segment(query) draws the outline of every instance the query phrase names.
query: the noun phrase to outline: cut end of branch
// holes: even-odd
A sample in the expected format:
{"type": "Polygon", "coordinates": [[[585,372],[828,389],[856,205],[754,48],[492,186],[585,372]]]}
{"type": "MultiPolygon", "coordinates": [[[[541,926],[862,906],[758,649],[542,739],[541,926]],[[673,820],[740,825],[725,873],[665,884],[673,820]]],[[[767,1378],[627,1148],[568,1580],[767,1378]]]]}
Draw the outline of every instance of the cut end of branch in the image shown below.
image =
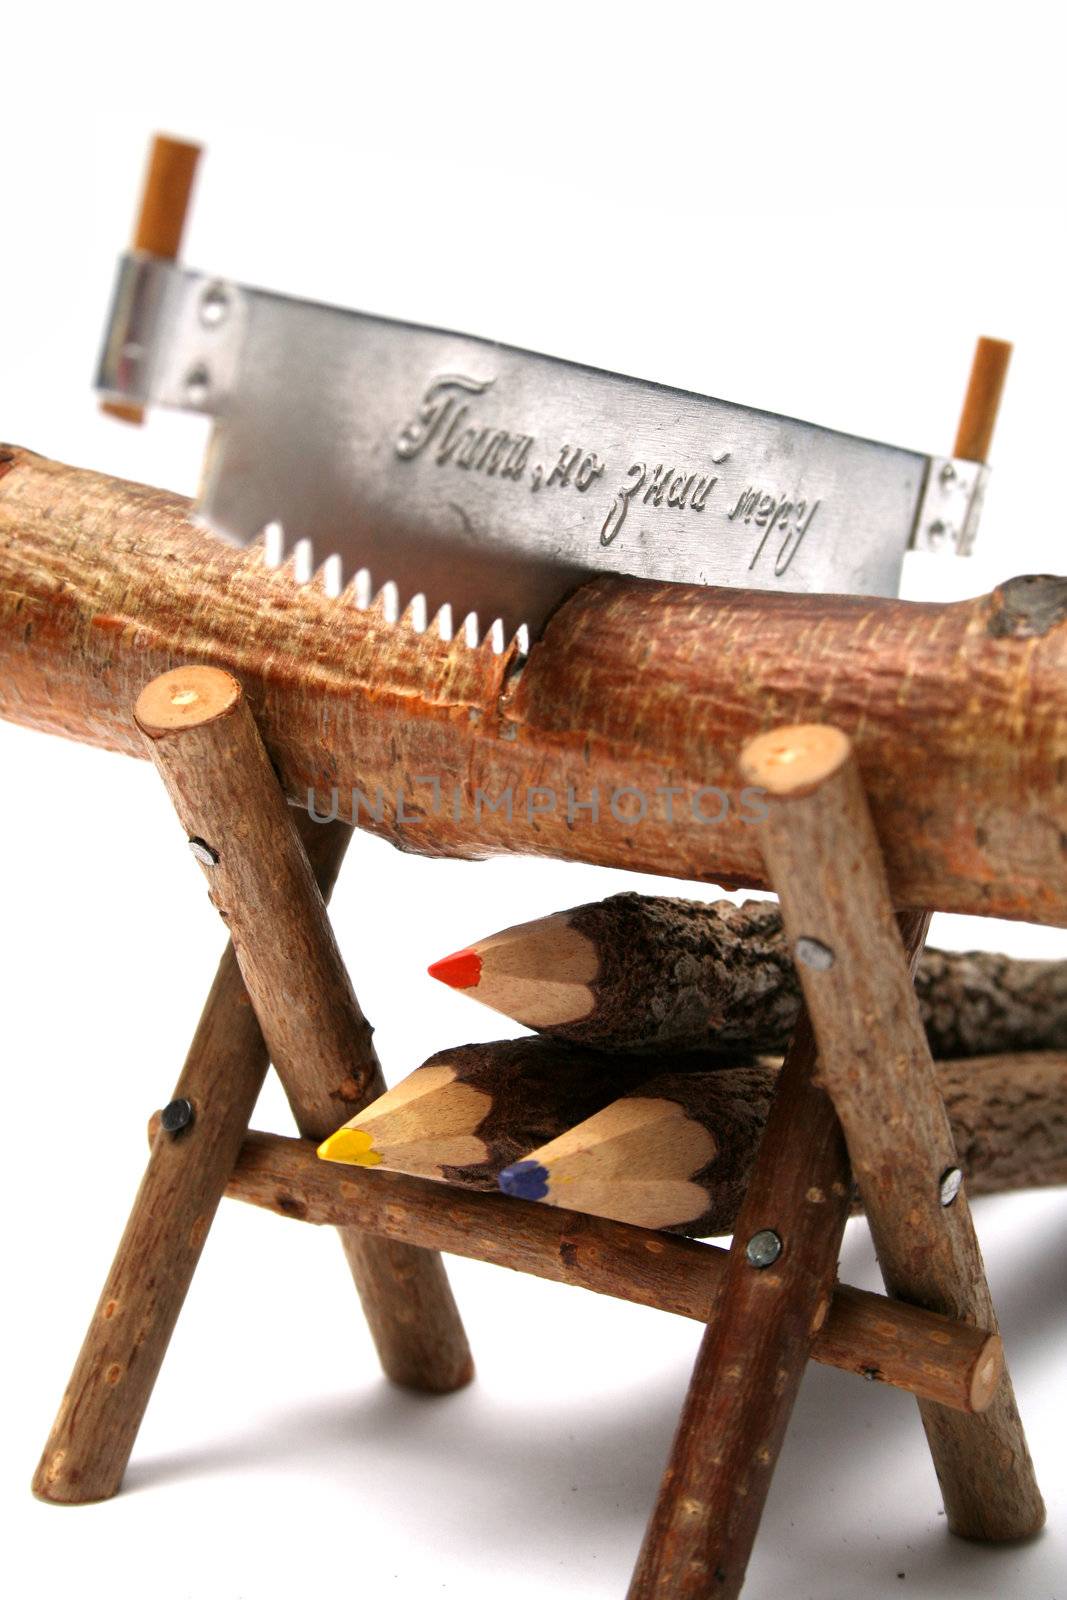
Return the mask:
{"type": "Polygon", "coordinates": [[[999,1388],[1005,1369],[1003,1346],[999,1335],[991,1334],[980,1352],[975,1364],[970,1391],[970,1409],[977,1414],[985,1411],[992,1402],[999,1388]]]}
{"type": "Polygon", "coordinates": [[[827,724],[800,724],[777,729],[756,737],[743,747],[739,763],[741,774],[748,784],[759,787],[772,795],[793,796],[811,792],[841,768],[848,759],[851,751],[851,741],[840,729],[827,724]]]}
{"type": "Polygon", "coordinates": [[[134,714],[137,724],[148,737],[155,737],[203,725],[231,711],[241,701],[242,691],[239,681],[221,669],[205,666],[190,666],[172,670],[156,678],[142,690],[135,705],[134,714]]]}

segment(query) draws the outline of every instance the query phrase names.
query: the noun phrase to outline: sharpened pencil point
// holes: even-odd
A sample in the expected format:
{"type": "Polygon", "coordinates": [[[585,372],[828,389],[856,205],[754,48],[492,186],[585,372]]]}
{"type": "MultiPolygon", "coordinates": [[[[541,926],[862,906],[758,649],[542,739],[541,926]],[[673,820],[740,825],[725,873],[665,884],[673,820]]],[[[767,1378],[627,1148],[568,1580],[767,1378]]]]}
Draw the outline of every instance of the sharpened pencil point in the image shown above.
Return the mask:
{"type": "Polygon", "coordinates": [[[541,1200],[548,1194],[548,1171],[540,1162],[529,1160],[522,1160],[501,1171],[498,1178],[499,1186],[504,1193],[514,1197],[529,1200],[541,1200]]]}
{"type": "Polygon", "coordinates": [[[382,1156],[373,1148],[371,1136],[362,1130],[348,1127],[342,1127],[326,1139],[318,1148],[317,1153],[320,1158],[331,1161],[362,1166],[373,1166],[381,1164],[382,1156]]]}
{"type": "Polygon", "coordinates": [[[478,986],[482,970],[482,958],[475,950],[466,949],[452,954],[429,966],[428,971],[430,976],[456,989],[470,989],[478,986]]]}

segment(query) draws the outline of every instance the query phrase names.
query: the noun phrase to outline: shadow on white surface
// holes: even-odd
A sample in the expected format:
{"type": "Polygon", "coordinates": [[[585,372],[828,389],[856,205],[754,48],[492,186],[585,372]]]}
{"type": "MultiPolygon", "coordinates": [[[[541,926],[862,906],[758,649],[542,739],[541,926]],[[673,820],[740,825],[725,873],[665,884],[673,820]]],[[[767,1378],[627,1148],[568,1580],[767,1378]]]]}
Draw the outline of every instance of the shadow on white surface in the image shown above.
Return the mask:
{"type": "MultiPolygon", "coordinates": [[[[450,1262],[461,1303],[475,1307],[471,1331],[482,1357],[483,1379],[455,1396],[426,1398],[378,1384],[274,1407],[222,1439],[136,1458],[125,1483],[130,1500],[172,1502],[186,1488],[199,1505],[240,1490],[242,1504],[275,1498],[275,1485],[298,1482],[308,1538],[318,1540],[312,1506],[332,1525],[348,1506],[347,1538],[396,1542],[396,1593],[422,1593],[424,1560],[440,1573],[440,1587],[488,1593],[493,1575],[520,1596],[544,1591],[593,1597],[623,1593],[661,1474],[691,1365],[685,1340],[654,1340],[657,1325],[698,1338],[698,1330],[505,1275],[506,1289],[485,1295],[487,1267],[450,1262]],[[555,1296],[542,1362],[525,1386],[515,1367],[530,1361],[530,1345],[506,1348],[508,1319],[555,1296]],[[589,1343],[614,1327],[616,1344],[598,1386],[589,1343]],[[565,1370],[571,1338],[578,1372],[590,1366],[584,1394],[565,1370]],[[630,1382],[623,1376],[628,1343],[634,1371],[630,1382]]],[[[1020,1546],[978,1547],[948,1535],[916,1408],[906,1394],[812,1365],[805,1379],[751,1565],[745,1600],[851,1600],[907,1592],[932,1600],[1055,1600],[1065,1547],[1062,1528],[1020,1546]]],[[[1066,1198],[1054,1193],[978,1202],[979,1226],[997,1244],[995,1282],[1021,1403],[1049,1505],[1062,1497],[1051,1452],[1048,1377],[1067,1306],[1067,1256],[1049,1245],[1065,1221],[1066,1198]]],[[[861,1223],[850,1226],[841,1269],[848,1281],[878,1284],[868,1236],[861,1223]]]]}

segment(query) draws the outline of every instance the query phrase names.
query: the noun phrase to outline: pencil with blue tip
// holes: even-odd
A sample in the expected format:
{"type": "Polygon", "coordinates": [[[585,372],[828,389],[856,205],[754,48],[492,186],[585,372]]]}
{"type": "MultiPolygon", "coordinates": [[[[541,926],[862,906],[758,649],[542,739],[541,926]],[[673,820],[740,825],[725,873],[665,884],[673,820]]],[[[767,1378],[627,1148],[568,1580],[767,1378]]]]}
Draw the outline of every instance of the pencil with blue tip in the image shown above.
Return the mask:
{"type": "Polygon", "coordinates": [[[755,1065],[709,1072],[660,1074],[499,1172],[499,1187],[507,1194],[648,1227],[705,1236],[729,1231],[741,1200],[767,1115],[775,1077],[772,1067],[755,1065]]]}
{"type": "MultiPolygon", "coordinates": [[[[649,1080],[501,1171],[498,1185],[507,1195],[645,1227],[702,1237],[731,1232],[765,1121],[777,1070],[769,1061],[715,1072],[673,1072],[649,1080]]],[[[937,1063],[937,1074],[969,1195],[1063,1184],[1067,1179],[1067,1052],[1045,1051],[996,1055],[937,1063]]]]}

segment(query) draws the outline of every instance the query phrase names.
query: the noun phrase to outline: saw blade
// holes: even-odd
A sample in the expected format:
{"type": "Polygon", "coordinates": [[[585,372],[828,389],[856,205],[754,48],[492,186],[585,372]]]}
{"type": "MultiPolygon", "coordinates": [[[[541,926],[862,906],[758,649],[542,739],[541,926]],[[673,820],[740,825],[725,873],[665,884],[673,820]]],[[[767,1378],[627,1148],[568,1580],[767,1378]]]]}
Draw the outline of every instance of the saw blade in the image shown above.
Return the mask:
{"type": "MultiPolygon", "coordinates": [[[[772,589],[896,595],[905,551],[922,536],[932,485],[946,482],[926,456],[779,416],[460,335],[273,295],[205,277],[150,256],[124,257],[97,383],[112,400],[183,407],[215,419],[196,509],[213,531],[242,545],[263,537],[269,560],[292,556],[297,577],[320,569],[332,593],[350,584],[358,604],[380,600],[387,614],[459,628],[475,641],[492,629],[498,642],[526,625],[536,633],[553,607],[580,582],[603,571],[684,582],[772,589]]],[[[952,479],[961,526],[939,524],[941,548],[966,548],[981,468],[956,462],[952,479]]]]}

